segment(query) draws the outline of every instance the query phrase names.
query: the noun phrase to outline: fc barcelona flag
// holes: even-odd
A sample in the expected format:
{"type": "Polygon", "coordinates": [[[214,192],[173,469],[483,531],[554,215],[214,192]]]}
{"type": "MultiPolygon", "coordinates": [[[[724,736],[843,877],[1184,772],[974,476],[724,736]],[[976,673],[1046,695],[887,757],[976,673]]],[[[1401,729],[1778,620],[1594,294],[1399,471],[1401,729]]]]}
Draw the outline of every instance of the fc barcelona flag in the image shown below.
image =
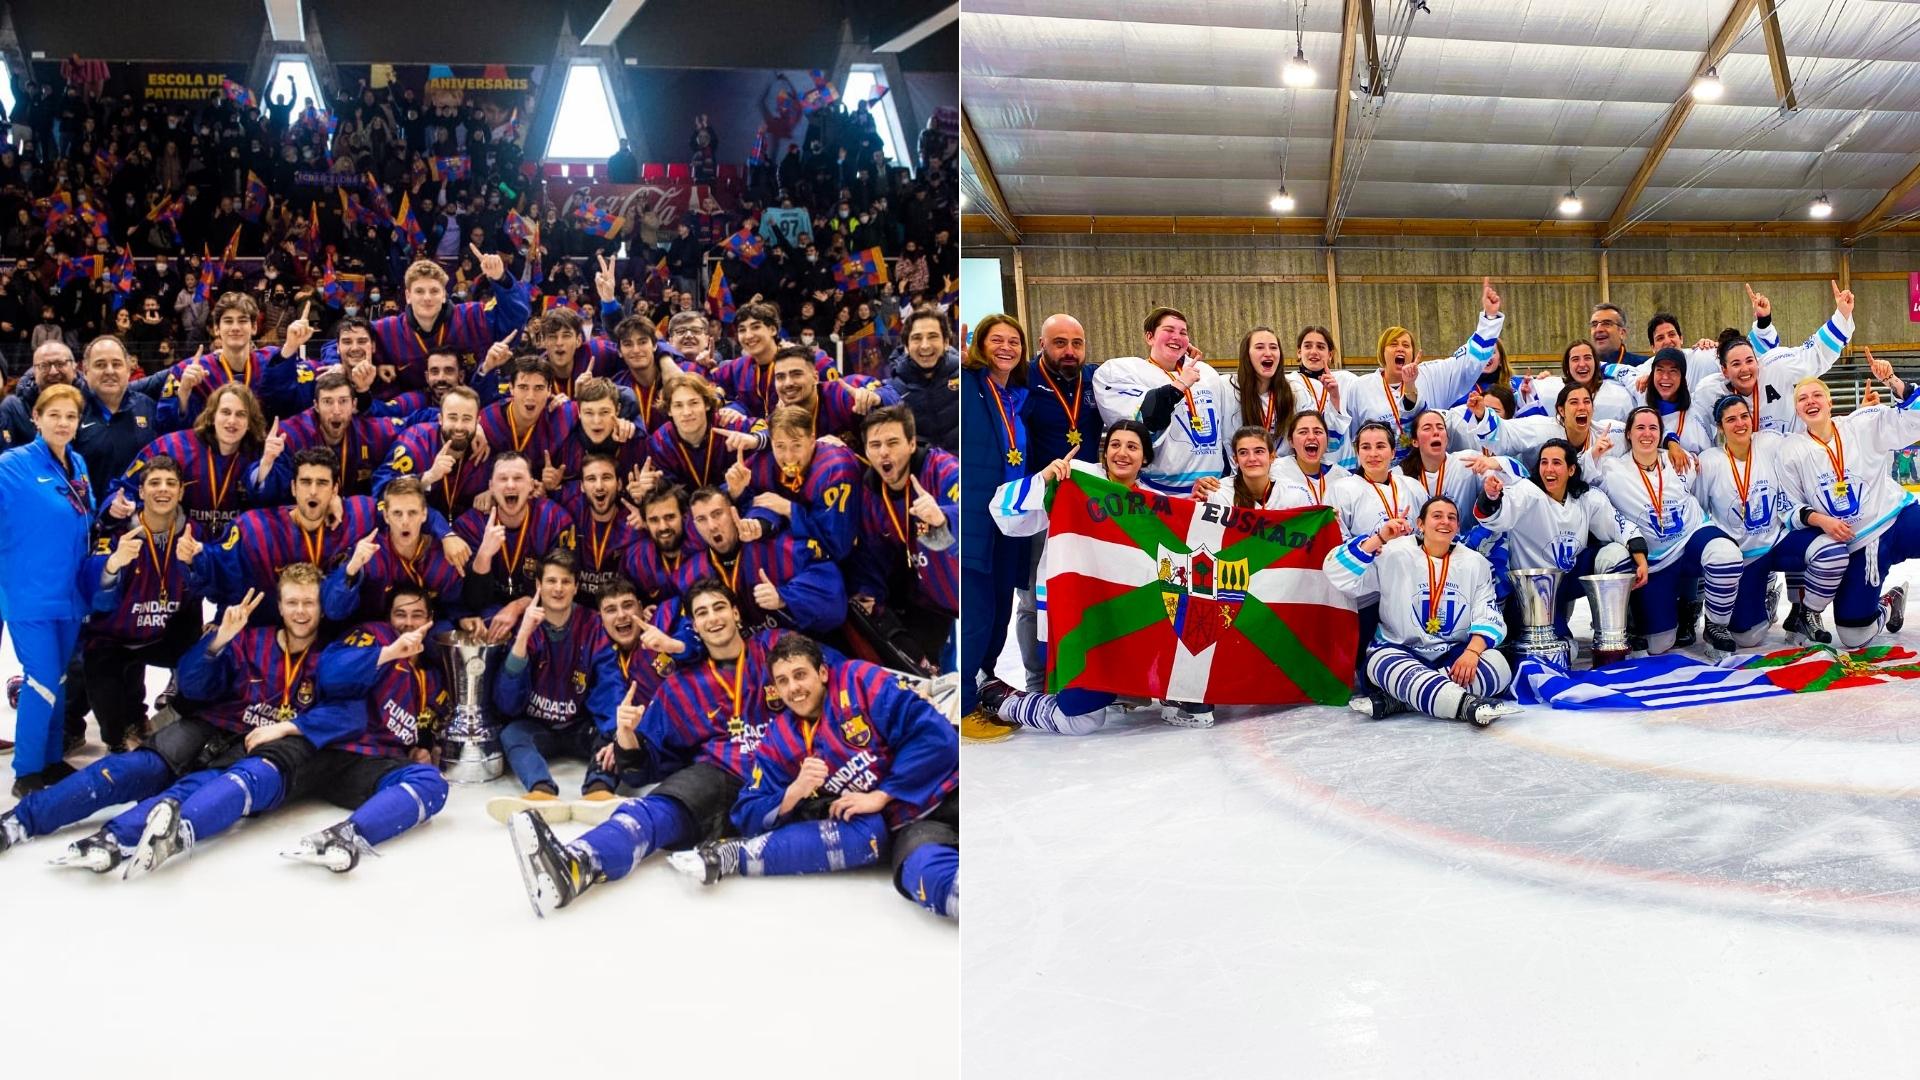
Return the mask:
{"type": "Polygon", "coordinates": [[[1325,555],[1342,542],[1334,510],[1321,508],[1274,511],[1241,509],[1126,488],[1086,471],[1078,470],[1047,492],[1034,480],[1007,485],[1003,498],[1044,500],[1049,512],[1048,552],[1054,571],[1044,585],[1051,646],[1047,684],[1055,692],[1070,686],[1121,694],[1222,704],[1345,703],[1355,656],[1358,622],[1352,601],[1331,584],[1320,567],[1325,555]]]}
{"type": "Polygon", "coordinates": [[[834,269],[834,276],[837,284],[844,290],[848,291],[885,284],[889,281],[884,254],[878,246],[852,254],[834,269]]]}

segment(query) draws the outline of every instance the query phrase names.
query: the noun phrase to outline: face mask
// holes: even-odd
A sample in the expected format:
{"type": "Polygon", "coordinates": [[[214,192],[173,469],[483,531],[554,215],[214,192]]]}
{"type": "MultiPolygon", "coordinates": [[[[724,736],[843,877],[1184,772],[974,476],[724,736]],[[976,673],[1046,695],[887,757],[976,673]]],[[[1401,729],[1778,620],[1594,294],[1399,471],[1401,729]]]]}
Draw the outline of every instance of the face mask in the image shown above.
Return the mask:
{"type": "Polygon", "coordinates": [[[815,254],[809,254],[806,256],[808,263],[817,263],[819,257],[815,254]]]}
{"type": "Polygon", "coordinates": [[[348,304],[343,307],[343,311],[345,315],[350,317],[356,315],[359,309],[356,305],[348,304]]]}
{"type": "Polygon", "coordinates": [[[381,299],[381,294],[376,291],[371,293],[369,298],[371,303],[376,304],[380,303],[381,299]]]}

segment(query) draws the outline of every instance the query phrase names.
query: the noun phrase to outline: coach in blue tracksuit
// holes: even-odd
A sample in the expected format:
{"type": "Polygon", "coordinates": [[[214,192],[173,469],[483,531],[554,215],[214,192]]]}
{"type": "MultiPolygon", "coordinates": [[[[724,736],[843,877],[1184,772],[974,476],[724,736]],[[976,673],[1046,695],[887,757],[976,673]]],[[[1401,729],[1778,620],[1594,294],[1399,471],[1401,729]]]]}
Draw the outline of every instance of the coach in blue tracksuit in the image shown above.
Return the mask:
{"type": "Polygon", "coordinates": [[[70,445],[79,426],[83,403],[81,392],[68,384],[44,388],[35,400],[33,418],[40,435],[31,443],[0,454],[0,562],[0,613],[11,627],[26,681],[16,716],[15,795],[20,797],[74,772],[61,759],[65,676],[87,608],[79,574],[88,552],[88,532],[95,508],[86,463],[70,445]]]}

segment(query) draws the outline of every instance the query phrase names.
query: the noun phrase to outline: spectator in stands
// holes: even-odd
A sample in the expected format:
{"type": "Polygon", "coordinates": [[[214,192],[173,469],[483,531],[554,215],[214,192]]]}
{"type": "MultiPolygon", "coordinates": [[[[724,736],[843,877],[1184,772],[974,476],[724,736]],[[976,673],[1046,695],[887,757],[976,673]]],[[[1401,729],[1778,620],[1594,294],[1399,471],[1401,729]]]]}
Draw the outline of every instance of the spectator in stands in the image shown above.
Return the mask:
{"type": "Polygon", "coordinates": [[[639,164],[628,140],[621,138],[618,149],[607,161],[608,178],[611,183],[626,184],[637,183],[640,178],[639,164]]]}
{"type": "Polygon", "coordinates": [[[889,384],[914,413],[919,440],[957,454],[959,354],[949,342],[946,319],[935,308],[917,309],[905,319],[906,344],[893,356],[889,384]]]}

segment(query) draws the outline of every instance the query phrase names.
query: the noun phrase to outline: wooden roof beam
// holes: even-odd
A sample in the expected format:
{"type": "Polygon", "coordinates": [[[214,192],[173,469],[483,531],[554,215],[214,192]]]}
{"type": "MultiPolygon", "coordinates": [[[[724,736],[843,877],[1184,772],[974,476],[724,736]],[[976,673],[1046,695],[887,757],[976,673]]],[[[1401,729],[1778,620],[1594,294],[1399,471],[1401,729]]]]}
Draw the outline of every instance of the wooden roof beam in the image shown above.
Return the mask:
{"type": "Polygon", "coordinates": [[[1665,122],[1608,219],[1600,241],[1605,246],[1622,232],[1635,204],[1647,186],[1667,151],[1671,148],[1693,107],[1692,84],[1726,54],[1747,17],[1754,12],[1758,0],[1736,0],[1725,21],[1710,43],[1678,101],[1670,108],[1665,122]]]}
{"type": "Polygon", "coordinates": [[[1845,243],[1851,245],[1876,226],[1906,194],[1920,184],[1920,164],[1916,164],[1914,168],[1892,187],[1884,197],[1863,217],[1846,228],[1845,243]]]}
{"type": "Polygon", "coordinates": [[[1760,0],[1760,19],[1777,96],[1783,108],[1788,112],[1797,111],[1797,103],[1792,84],[1792,80],[1776,8],[1776,0],[1760,0]]]}
{"type": "Polygon", "coordinates": [[[967,113],[963,106],[960,117],[961,125],[962,148],[983,190],[987,205],[979,208],[1009,242],[1019,244],[1022,240],[1020,232],[992,170],[989,162],[980,145],[967,113]]]}
{"type": "Polygon", "coordinates": [[[1345,0],[1341,46],[1335,83],[1336,103],[1328,178],[1326,207],[1323,219],[1326,223],[1323,233],[1324,242],[1331,245],[1339,232],[1335,211],[1341,194],[1346,134],[1351,96],[1357,29],[1362,6],[1371,11],[1371,0],[1345,0]]]}

